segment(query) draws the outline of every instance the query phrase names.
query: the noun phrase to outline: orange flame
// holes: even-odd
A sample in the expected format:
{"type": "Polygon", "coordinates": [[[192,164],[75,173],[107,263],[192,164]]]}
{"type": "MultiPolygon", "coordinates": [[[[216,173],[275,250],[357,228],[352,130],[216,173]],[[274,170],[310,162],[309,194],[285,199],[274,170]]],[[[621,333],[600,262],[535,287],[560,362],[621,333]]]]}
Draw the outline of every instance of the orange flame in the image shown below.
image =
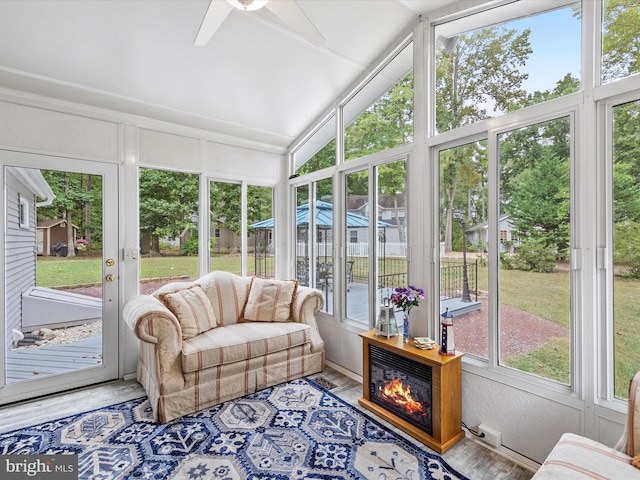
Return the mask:
{"type": "Polygon", "coordinates": [[[402,382],[398,379],[394,378],[384,386],[380,386],[380,392],[385,398],[393,402],[398,406],[404,408],[409,413],[421,413],[423,408],[423,403],[412,398],[410,385],[405,388],[402,382]]]}

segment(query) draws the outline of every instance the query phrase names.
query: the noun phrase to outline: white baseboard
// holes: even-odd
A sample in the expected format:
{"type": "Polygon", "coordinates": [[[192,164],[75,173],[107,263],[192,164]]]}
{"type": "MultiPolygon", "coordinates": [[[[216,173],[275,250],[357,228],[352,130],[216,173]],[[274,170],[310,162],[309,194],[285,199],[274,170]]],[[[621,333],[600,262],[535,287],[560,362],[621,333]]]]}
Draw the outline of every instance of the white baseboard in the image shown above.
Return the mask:
{"type": "Polygon", "coordinates": [[[325,365],[330,367],[334,369],[342,374],[359,382],[362,383],[362,376],[359,375],[345,368],[330,361],[326,360],[325,361],[325,365]]]}
{"type": "Polygon", "coordinates": [[[540,468],[540,464],[531,459],[503,446],[499,446],[498,448],[494,448],[470,433],[465,429],[466,437],[472,440],[482,446],[506,458],[524,468],[535,473],[540,468]]]}

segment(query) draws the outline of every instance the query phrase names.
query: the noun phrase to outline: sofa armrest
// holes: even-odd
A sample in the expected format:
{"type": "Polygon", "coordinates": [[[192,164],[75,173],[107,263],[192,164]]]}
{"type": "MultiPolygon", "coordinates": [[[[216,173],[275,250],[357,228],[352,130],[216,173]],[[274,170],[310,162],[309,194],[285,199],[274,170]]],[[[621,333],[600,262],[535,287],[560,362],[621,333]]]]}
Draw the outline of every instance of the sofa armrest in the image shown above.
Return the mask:
{"type": "Polygon", "coordinates": [[[324,298],[319,290],[304,286],[298,286],[293,306],[293,320],[299,323],[303,323],[311,327],[312,337],[312,352],[324,351],[324,343],[320,335],[316,319],[316,315],[320,310],[324,303],[324,298]]]}
{"type": "Polygon", "coordinates": [[[163,393],[177,391],[183,388],[184,382],[181,363],[182,333],[178,319],[164,304],[154,297],[149,295],[140,295],[133,298],[126,303],[123,310],[123,316],[126,323],[133,332],[141,341],[140,360],[153,378],[154,382],[163,393]]]}
{"type": "Polygon", "coordinates": [[[141,341],[149,343],[158,343],[160,337],[166,338],[174,336],[181,341],[182,334],[180,324],[175,316],[164,304],[154,297],[150,295],[140,295],[133,298],[126,303],[123,310],[123,316],[126,323],[133,332],[141,341]]]}

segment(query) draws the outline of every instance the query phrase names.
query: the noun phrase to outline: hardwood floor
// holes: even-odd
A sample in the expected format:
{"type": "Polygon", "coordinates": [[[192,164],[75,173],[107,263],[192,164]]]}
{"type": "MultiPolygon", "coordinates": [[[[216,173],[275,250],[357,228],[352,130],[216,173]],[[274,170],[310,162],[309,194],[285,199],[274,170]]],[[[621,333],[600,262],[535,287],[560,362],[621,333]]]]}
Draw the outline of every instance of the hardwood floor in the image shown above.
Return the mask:
{"type": "MultiPolygon", "coordinates": [[[[145,392],[136,381],[130,380],[110,383],[12,405],[0,407],[0,433],[102,407],[108,405],[144,396],[145,392]]],[[[446,462],[458,471],[473,480],[529,480],[533,475],[532,471],[487,448],[470,438],[465,438],[442,455],[446,462]]],[[[330,392],[369,415],[374,415],[359,406],[358,400],[362,395],[362,383],[343,374],[333,368],[327,367],[324,372],[311,376],[312,379],[320,377],[336,385],[330,392]]],[[[427,447],[380,419],[376,419],[425,450],[427,447]]]]}

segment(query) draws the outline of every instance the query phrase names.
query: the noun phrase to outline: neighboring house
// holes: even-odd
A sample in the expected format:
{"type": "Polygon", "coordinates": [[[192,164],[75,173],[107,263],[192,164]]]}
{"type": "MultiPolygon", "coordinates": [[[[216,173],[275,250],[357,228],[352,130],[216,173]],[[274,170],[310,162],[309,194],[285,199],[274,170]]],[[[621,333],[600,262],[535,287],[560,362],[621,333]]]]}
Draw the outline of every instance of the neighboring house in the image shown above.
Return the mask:
{"type": "MultiPolygon", "coordinates": [[[[513,226],[507,214],[501,214],[499,222],[500,253],[514,253],[520,243],[513,226]]],[[[466,230],[468,244],[478,247],[482,246],[486,250],[488,243],[488,221],[467,229],[466,230]]]]}
{"type": "MultiPolygon", "coordinates": [[[[44,256],[55,255],[51,248],[57,244],[62,243],[67,244],[67,229],[66,220],[62,219],[49,219],[45,220],[37,220],[37,253],[44,256]]],[[[73,238],[76,239],[78,227],[73,224],[73,238]]]]}
{"type": "MultiPolygon", "coordinates": [[[[389,194],[379,195],[377,209],[377,221],[384,223],[384,237],[386,244],[386,255],[406,256],[406,220],[405,194],[403,193],[393,196],[389,194]]],[[[364,195],[349,195],[347,205],[348,212],[368,218],[369,212],[368,196],[364,195]]],[[[368,243],[368,228],[347,228],[347,238],[349,242],[353,244],[360,243],[368,243]]]]}
{"type": "MultiPolygon", "coordinates": [[[[229,229],[220,225],[214,225],[211,226],[210,235],[211,241],[211,249],[212,253],[221,254],[233,254],[241,251],[241,237],[229,229]]],[[[249,231],[248,236],[249,241],[248,244],[249,251],[253,251],[253,241],[251,238],[251,234],[249,231]]]]}
{"type": "Polygon", "coordinates": [[[53,192],[39,170],[17,167],[6,167],[5,172],[5,217],[6,221],[5,228],[6,235],[5,258],[5,351],[12,347],[19,338],[18,332],[22,332],[22,295],[36,285],[36,256],[37,252],[36,211],[37,206],[50,204],[55,197],[53,192]]]}

